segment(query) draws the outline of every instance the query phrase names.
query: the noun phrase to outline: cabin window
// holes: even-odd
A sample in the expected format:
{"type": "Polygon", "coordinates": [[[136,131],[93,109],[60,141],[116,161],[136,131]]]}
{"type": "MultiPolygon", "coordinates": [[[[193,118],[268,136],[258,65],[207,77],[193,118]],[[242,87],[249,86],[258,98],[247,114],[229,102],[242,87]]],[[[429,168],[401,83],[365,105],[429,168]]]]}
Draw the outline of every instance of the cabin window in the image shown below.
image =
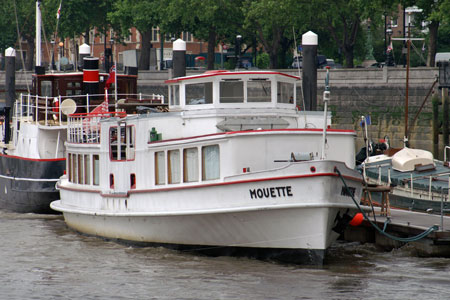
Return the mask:
{"type": "Polygon", "coordinates": [[[132,189],[136,189],[136,175],[134,174],[130,174],[130,188],[132,189]]]}
{"type": "Polygon", "coordinates": [[[186,84],[185,88],[185,92],[186,96],[185,95],[187,105],[206,104],[211,104],[213,96],[212,91],[212,82],[206,82],[208,83],[194,84],[186,84]]]}
{"type": "Polygon", "coordinates": [[[173,85],[175,86],[171,86],[171,94],[170,105],[180,105],[179,85],[173,85]]]}
{"type": "Polygon", "coordinates": [[[109,179],[110,183],[110,188],[113,189],[114,189],[114,175],[112,174],[111,173],[109,177],[110,181],[109,179]]]}
{"type": "Polygon", "coordinates": [[[198,149],[196,148],[189,148],[183,150],[183,177],[184,175],[183,181],[186,182],[193,182],[198,181],[199,176],[198,165],[198,149]]]}
{"type": "Polygon", "coordinates": [[[84,183],[83,176],[83,155],[79,155],[81,154],[77,155],[77,163],[78,173],[77,175],[78,179],[77,183],[79,184],[83,184],[84,183]]]}
{"type": "Polygon", "coordinates": [[[169,183],[172,184],[176,183],[180,183],[181,176],[180,175],[180,151],[178,150],[170,150],[172,151],[168,151],[168,161],[169,183]]]}
{"type": "Polygon", "coordinates": [[[118,127],[110,127],[110,159],[116,161],[133,160],[135,152],[134,151],[134,133],[133,126],[127,126],[126,123],[120,123],[118,127]]]}
{"type": "Polygon", "coordinates": [[[98,186],[99,184],[99,155],[93,155],[93,184],[98,186]]]}
{"type": "Polygon", "coordinates": [[[206,146],[202,147],[202,180],[208,180],[219,179],[220,175],[220,160],[219,145],[212,145],[210,146],[206,146]]]}
{"type": "Polygon", "coordinates": [[[271,82],[265,79],[260,79],[256,80],[256,79],[247,82],[247,102],[271,102],[271,82]]]}
{"type": "Polygon", "coordinates": [[[90,156],[88,155],[84,155],[84,184],[91,184],[90,177],[90,156]]]}
{"type": "Polygon", "coordinates": [[[220,82],[220,102],[223,103],[243,103],[244,99],[244,94],[243,83],[242,81],[234,80],[226,80],[228,81],[224,81],[220,82]]]}
{"type": "Polygon", "coordinates": [[[72,155],[70,152],[68,155],[67,166],[68,174],[68,178],[69,182],[72,182],[73,181],[72,170],[73,169],[72,166],[72,155]]]}
{"type": "Polygon", "coordinates": [[[40,96],[45,97],[45,96],[52,97],[52,82],[50,81],[41,81],[40,84],[41,88],[40,92],[40,96]]]}
{"type": "Polygon", "coordinates": [[[162,185],[166,183],[165,180],[165,169],[166,171],[165,162],[165,154],[162,150],[161,152],[156,152],[155,155],[155,184],[158,185],[162,185]]]}
{"type": "Polygon", "coordinates": [[[294,84],[290,83],[282,82],[278,82],[277,89],[278,87],[277,98],[277,102],[280,103],[287,103],[291,104],[294,103],[294,84]]]}

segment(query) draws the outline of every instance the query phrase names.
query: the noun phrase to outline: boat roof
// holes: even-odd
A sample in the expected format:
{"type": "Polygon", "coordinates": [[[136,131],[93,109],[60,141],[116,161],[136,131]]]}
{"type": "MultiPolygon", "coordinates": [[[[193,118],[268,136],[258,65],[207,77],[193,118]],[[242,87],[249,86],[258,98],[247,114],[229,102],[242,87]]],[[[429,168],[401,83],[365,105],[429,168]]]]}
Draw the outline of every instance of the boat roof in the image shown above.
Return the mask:
{"type": "Polygon", "coordinates": [[[213,70],[211,71],[207,71],[201,74],[192,75],[181,77],[170,79],[165,81],[165,83],[178,83],[182,81],[197,79],[213,77],[231,76],[242,75],[269,75],[276,76],[274,75],[283,76],[291,79],[300,80],[301,77],[275,71],[240,71],[218,70],[213,70]]]}

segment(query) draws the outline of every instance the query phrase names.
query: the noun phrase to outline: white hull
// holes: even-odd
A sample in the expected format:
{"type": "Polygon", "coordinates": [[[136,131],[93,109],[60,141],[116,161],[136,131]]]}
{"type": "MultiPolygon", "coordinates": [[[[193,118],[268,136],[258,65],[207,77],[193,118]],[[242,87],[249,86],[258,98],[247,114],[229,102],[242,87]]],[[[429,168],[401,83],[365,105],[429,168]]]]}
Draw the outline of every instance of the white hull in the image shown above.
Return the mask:
{"type": "MultiPolygon", "coordinates": [[[[115,239],[138,242],[165,244],[294,249],[325,250],[339,235],[331,229],[337,224],[336,217],[341,216],[349,209],[352,215],[357,210],[350,196],[342,195],[343,185],[341,179],[332,173],[334,166],[338,165],[344,170],[345,165],[337,162],[317,161],[293,164],[290,168],[270,172],[271,178],[248,176],[223,184],[168,190],[137,191],[125,197],[67,189],[61,186],[61,197],[68,200],[52,202],[53,209],[63,212],[68,225],[79,232],[115,239]],[[311,164],[316,167],[316,173],[296,173],[310,169],[311,164]]],[[[359,199],[361,192],[358,174],[346,168],[348,186],[355,189],[355,199],[359,199]]]]}

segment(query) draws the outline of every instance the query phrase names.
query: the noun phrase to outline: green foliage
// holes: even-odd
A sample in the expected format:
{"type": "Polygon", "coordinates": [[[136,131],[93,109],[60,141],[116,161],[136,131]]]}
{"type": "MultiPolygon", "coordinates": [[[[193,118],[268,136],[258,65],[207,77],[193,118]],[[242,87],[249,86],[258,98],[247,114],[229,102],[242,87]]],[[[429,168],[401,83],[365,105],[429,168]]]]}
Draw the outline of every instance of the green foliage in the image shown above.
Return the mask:
{"type": "Polygon", "coordinates": [[[269,55],[266,53],[261,53],[257,55],[256,63],[256,67],[260,69],[266,69],[268,68],[270,63],[269,59],[269,55]]]}

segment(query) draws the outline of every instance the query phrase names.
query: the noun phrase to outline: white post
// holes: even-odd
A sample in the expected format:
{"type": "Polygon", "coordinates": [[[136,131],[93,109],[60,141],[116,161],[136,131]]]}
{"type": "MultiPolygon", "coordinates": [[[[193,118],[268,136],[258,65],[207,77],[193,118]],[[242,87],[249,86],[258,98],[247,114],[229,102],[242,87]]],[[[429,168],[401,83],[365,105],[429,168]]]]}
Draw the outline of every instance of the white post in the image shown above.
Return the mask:
{"type": "Polygon", "coordinates": [[[410,193],[412,197],[413,195],[413,176],[411,173],[410,178],[410,193]]]}
{"type": "Polygon", "coordinates": [[[322,149],[321,158],[323,161],[326,157],[325,152],[326,142],[327,126],[327,105],[330,99],[329,82],[329,69],[327,69],[326,76],[325,86],[325,90],[323,94],[324,110],[324,121],[323,128],[322,145],[322,149]]]}
{"type": "Polygon", "coordinates": [[[41,17],[40,4],[40,0],[37,0],[36,3],[36,50],[36,66],[41,66],[41,17]]]}
{"type": "Polygon", "coordinates": [[[432,176],[430,176],[429,179],[429,199],[432,200],[432,176]]]}

